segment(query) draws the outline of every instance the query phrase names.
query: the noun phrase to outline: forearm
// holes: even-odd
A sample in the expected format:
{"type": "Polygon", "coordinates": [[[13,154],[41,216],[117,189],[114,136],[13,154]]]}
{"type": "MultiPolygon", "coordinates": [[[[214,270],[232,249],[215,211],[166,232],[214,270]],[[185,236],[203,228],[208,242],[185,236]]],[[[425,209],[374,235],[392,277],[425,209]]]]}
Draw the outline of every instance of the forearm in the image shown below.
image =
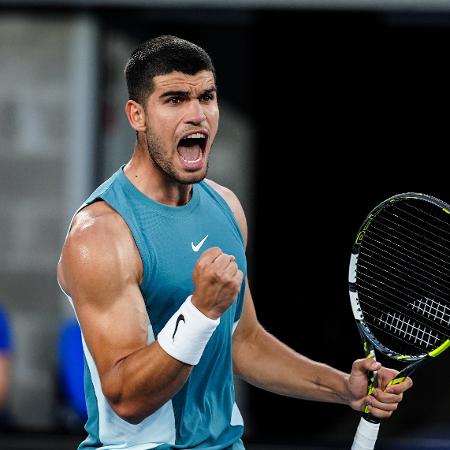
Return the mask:
{"type": "Polygon", "coordinates": [[[102,376],[102,389],[116,413],[124,419],[132,423],[138,423],[158,409],[175,395],[183,386],[192,370],[192,366],[182,363],[166,353],[160,346],[157,341],[133,353],[119,361],[102,376]]]}
{"type": "Polygon", "coordinates": [[[318,401],[348,404],[348,375],[324,364],[313,361],[297,353],[268,333],[260,326],[257,332],[247,342],[235,343],[233,351],[233,360],[236,374],[248,382],[254,385],[275,393],[292,397],[318,401]]]}

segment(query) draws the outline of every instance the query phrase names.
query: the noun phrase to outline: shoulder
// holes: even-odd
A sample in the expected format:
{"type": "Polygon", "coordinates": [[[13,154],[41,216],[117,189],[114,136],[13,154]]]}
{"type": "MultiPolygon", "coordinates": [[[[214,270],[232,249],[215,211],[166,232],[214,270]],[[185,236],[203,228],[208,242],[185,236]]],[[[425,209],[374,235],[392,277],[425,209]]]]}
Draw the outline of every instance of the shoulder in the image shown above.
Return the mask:
{"type": "Polygon", "coordinates": [[[105,202],[99,201],[87,206],[77,213],[72,222],[64,247],[69,249],[76,248],[80,246],[91,248],[101,248],[105,245],[110,246],[115,244],[125,239],[128,229],[124,221],[116,211],[105,202]]]}
{"type": "Polygon", "coordinates": [[[228,205],[232,211],[241,229],[245,244],[247,244],[247,239],[248,231],[247,222],[244,210],[238,198],[234,192],[228,188],[221,185],[214,181],[210,179],[205,179],[205,182],[221,195],[228,205]]]}
{"type": "Polygon", "coordinates": [[[119,214],[105,202],[99,201],[87,206],[77,213],[73,220],[67,237],[64,243],[58,267],[58,280],[65,291],[70,293],[70,287],[74,281],[82,281],[86,284],[95,283],[97,278],[106,277],[113,281],[113,274],[120,275],[122,271],[126,270],[125,265],[140,278],[141,267],[139,255],[129,228],[119,214]]]}
{"type": "Polygon", "coordinates": [[[121,230],[126,224],[121,217],[109,204],[104,201],[97,201],[85,207],[78,212],[73,219],[68,237],[78,237],[84,234],[93,234],[105,231],[116,232],[121,230]]]}

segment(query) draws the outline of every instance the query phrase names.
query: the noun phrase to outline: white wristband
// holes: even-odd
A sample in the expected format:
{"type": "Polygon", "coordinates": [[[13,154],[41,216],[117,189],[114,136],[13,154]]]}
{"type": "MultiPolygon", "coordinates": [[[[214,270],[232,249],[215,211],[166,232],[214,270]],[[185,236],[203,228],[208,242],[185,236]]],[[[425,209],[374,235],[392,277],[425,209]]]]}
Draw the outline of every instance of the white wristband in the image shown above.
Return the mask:
{"type": "Polygon", "coordinates": [[[158,341],[161,347],[170,355],[182,362],[192,365],[197,365],[210,338],[216,328],[220,322],[220,318],[215,320],[211,319],[206,316],[192,304],[190,295],[181,306],[169,320],[158,335],[158,341]]]}

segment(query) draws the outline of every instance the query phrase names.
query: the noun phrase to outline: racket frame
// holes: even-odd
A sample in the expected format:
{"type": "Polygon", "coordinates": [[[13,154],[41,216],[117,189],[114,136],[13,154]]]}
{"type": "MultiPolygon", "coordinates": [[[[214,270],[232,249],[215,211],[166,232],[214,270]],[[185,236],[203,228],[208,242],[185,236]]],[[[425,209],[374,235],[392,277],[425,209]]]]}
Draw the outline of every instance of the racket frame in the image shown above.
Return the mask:
{"type": "MultiPolygon", "coordinates": [[[[383,210],[390,205],[396,202],[412,198],[426,201],[442,208],[444,212],[450,215],[450,206],[446,203],[434,197],[424,194],[409,192],[407,193],[395,195],[377,205],[368,215],[358,231],[352,250],[349,268],[349,293],[352,310],[362,341],[365,355],[368,358],[376,359],[375,353],[375,349],[389,358],[406,363],[410,363],[407,367],[403,368],[387,385],[390,386],[401,382],[421,365],[432,358],[436,357],[450,347],[450,339],[445,340],[436,348],[429,352],[425,352],[417,355],[409,355],[397,353],[384,345],[377,339],[365,321],[359,301],[356,280],[356,275],[360,248],[366,233],[375,217],[383,210]]],[[[377,375],[375,371],[369,378],[368,391],[368,395],[371,395],[378,386],[377,375]]],[[[369,422],[374,424],[379,423],[379,419],[371,415],[367,406],[365,406],[363,414],[363,418],[369,422]]]]}

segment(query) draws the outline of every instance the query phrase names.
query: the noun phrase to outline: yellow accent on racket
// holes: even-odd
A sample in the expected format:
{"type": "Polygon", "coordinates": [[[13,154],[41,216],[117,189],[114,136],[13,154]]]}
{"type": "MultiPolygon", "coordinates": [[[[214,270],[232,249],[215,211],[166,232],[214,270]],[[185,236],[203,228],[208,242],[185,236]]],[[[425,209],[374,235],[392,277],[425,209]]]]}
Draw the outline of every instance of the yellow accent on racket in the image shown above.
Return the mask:
{"type": "Polygon", "coordinates": [[[450,340],[446,340],[443,344],[431,352],[430,351],[429,356],[434,357],[438,356],[441,353],[447,349],[450,345],[450,340]]]}

